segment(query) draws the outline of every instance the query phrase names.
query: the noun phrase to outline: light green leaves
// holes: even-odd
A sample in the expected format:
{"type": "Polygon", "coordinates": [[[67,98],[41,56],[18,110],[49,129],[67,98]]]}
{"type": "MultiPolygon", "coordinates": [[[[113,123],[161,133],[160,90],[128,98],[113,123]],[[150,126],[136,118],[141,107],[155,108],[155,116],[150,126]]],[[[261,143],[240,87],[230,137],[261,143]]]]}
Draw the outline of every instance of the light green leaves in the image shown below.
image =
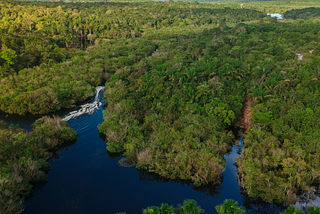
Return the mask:
{"type": "Polygon", "coordinates": [[[0,52],[0,57],[6,60],[6,62],[10,65],[14,64],[14,62],[12,62],[12,59],[16,58],[17,56],[15,53],[15,51],[11,49],[8,49],[2,52],[0,52]]]}

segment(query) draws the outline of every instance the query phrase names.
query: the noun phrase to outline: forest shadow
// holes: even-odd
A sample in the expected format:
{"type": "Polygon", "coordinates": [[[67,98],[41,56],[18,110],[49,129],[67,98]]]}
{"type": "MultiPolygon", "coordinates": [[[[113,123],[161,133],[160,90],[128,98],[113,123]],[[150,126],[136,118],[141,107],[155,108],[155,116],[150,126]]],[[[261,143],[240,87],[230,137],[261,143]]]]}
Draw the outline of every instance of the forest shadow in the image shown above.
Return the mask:
{"type": "MultiPolygon", "coordinates": [[[[106,151],[108,158],[112,159],[116,159],[122,156],[123,152],[113,153],[112,153],[107,150],[106,151]]],[[[106,139],[106,135],[102,134],[104,133],[99,133],[99,137],[100,137],[102,141],[107,142],[106,139]]],[[[106,104],[107,106],[107,103],[106,104]]]]}
{"type": "Polygon", "coordinates": [[[72,145],[76,144],[77,140],[73,140],[73,141],[66,142],[59,146],[57,148],[55,151],[52,151],[52,157],[48,159],[49,163],[50,163],[55,159],[59,159],[59,154],[61,154],[63,152],[68,151],[68,147],[72,146],[72,145]]]}
{"type": "Polygon", "coordinates": [[[287,19],[295,19],[293,20],[300,19],[307,20],[307,19],[316,17],[320,16],[320,8],[310,7],[311,8],[295,9],[291,10],[284,13],[284,17],[287,19]]]}
{"type": "Polygon", "coordinates": [[[281,212],[285,210],[287,206],[283,203],[278,204],[274,203],[269,203],[264,201],[259,197],[255,198],[249,197],[247,193],[241,188],[241,192],[240,193],[243,199],[243,205],[245,208],[246,209],[251,210],[253,213],[258,214],[264,214],[277,213],[281,212]]]}
{"type": "MultiPolygon", "coordinates": [[[[48,174],[51,169],[51,165],[50,163],[55,160],[59,159],[59,154],[68,151],[68,148],[73,145],[77,143],[77,139],[75,140],[66,142],[61,145],[57,146],[57,148],[53,151],[49,151],[53,154],[52,155],[48,160],[48,161],[50,165],[50,169],[47,171],[45,171],[47,177],[48,175],[48,174]]],[[[38,191],[42,189],[48,182],[48,179],[47,179],[35,183],[31,182],[30,183],[33,187],[30,193],[24,200],[25,201],[26,201],[32,198],[37,195],[38,191]]]]}
{"type": "Polygon", "coordinates": [[[140,180],[144,181],[146,183],[150,182],[165,183],[170,183],[168,182],[174,183],[178,183],[182,185],[183,186],[187,186],[191,188],[196,192],[199,192],[207,196],[214,198],[215,196],[220,194],[223,188],[224,178],[223,176],[220,176],[220,182],[219,184],[215,184],[213,185],[209,183],[208,185],[203,185],[199,187],[195,186],[192,181],[188,180],[174,179],[168,179],[161,176],[155,173],[149,172],[146,170],[137,170],[136,172],[140,180]]]}

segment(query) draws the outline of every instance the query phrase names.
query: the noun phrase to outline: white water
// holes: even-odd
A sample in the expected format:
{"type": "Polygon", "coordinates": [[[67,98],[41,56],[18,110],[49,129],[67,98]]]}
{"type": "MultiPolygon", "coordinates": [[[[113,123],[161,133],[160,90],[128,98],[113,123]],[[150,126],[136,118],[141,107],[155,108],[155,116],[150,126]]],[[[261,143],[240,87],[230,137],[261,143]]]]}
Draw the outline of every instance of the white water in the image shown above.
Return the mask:
{"type": "Polygon", "coordinates": [[[270,14],[268,13],[266,14],[272,17],[275,17],[280,20],[283,19],[283,14],[277,14],[279,13],[270,14]]]}
{"type": "Polygon", "coordinates": [[[92,114],[97,110],[99,110],[99,107],[103,104],[98,100],[100,100],[99,96],[100,92],[104,90],[104,86],[98,86],[97,88],[96,86],[96,91],[95,96],[92,102],[80,106],[82,107],[79,110],[70,112],[70,113],[63,117],[62,120],[67,121],[71,119],[74,119],[81,115],[88,114],[86,115],[90,115],[92,114]]]}
{"type": "Polygon", "coordinates": [[[297,54],[298,60],[303,60],[304,55],[302,54],[297,53],[296,56],[297,54]]]}

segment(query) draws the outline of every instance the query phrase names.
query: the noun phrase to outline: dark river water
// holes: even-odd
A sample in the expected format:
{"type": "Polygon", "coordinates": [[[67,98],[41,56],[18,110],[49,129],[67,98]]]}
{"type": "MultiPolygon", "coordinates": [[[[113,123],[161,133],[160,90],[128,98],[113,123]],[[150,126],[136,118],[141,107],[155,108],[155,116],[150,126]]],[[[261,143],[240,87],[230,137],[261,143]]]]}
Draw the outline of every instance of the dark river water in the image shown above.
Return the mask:
{"type": "MultiPolygon", "coordinates": [[[[207,214],[216,213],[215,206],[221,204],[226,199],[233,199],[238,201],[240,205],[245,207],[247,213],[277,213],[283,210],[285,206],[266,203],[258,199],[248,197],[240,189],[237,179],[237,170],[234,164],[234,158],[238,157],[242,148],[235,145],[229,154],[225,155],[226,163],[226,170],[221,176],[222,180],[219,185],[210,185],[196,188],[191,182],[165,179],[155,174],[133,168],[125,168],[118,166],[118,162],[122,157],[121,155],[109,154],[106,149],[106,143],[96,127],[103,122],[102,106],[92,116],[84,115],[68,122],[71,128],[75,129],[79,135],[76,142],[59,150],[50,161],[51,169],[48,174],[48,183],[36,186],[32,194],[25,202],[25,214],[54,214],[93,213],[114,214],[118,212],[125,212],[129,214],[140,214],[143,208],[154,205],[158,206],[162,203],[167,203],[176,206],[183,203],[183,199],[195,199],[207,214]]],[[[21,128],[31,130],[31,124],[39,117],[33,116],[21,116],[0,114],[0,119],[8,123],[19,124],[21,128]]]]}

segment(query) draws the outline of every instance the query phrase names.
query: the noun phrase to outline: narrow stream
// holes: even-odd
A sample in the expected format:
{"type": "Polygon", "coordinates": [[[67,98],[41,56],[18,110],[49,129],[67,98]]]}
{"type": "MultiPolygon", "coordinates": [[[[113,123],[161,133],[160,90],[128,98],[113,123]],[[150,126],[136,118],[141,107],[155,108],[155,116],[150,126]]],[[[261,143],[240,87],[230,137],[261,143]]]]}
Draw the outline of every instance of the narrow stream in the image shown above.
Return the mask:
{"type": "MultiPolygon", "coordinates": [[[[106,142],[99,135],[97,126],[103,122],[102,105],[95,113],[88,115],[83,115],[68,121],[69,126],[76,130],[79,135],[75,143],[57,151],[55,156],[50,160],[51,168],[48,177],[48,182],[37,186],[30,197],[25,201],[26,214],[50,214],[95,213],[114,214],[118,212],[125,212],[129,214],[140,214],[143,208],[154,205],[158,206],[162,203],[167,203],[176,206],[182,203],[184,199],[195,199],[207,214],[216,213],[215,206],[222,203],[226,199],[233,199],[238,201],[240,206],[244,206],[247,213],[277,213],[283,210],[284,206],[266,203],[258,199],[250,198],[240,189],[237,179],[237,170],[233,160],[238,157],[241,151],[241,147],[233,146],[232,151],[225,155],[226,163],[226,169],[221,176],[221,183],[217,185],[211,185],[196,187],[191,182],[187,181],[164,179],[156,174],[143,170],[119,167],[117,163],[123,156],[116,154],[109,154],[106,150],[106,142]]],[[[15,124],[20,123],[22,127],[30,130],[31,125],[39,116],[18,116],[1,114],[0,120],[15,124]]],[[[104,93],[100,93],[101,100],[104,93]]]]}

